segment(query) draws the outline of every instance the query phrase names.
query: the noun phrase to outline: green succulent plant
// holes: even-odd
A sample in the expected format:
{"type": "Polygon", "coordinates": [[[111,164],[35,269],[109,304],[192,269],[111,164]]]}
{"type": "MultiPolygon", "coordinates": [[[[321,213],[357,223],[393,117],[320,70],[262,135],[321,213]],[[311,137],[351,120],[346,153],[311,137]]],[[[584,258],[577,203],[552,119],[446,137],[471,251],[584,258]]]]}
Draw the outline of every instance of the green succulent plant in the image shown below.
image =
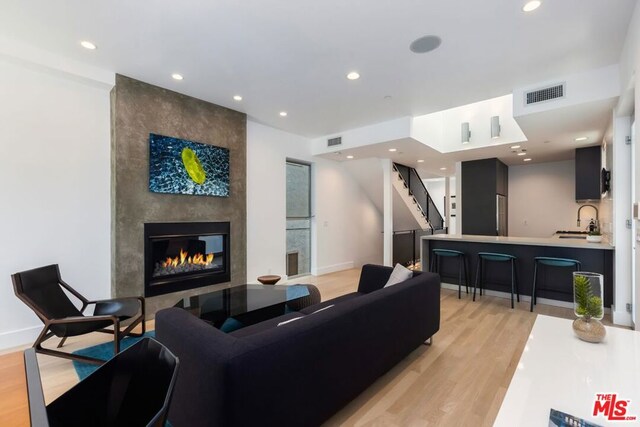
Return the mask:
{"type": "Polygon", "coordinates": [[[580,275],[576,275],[574,278],[574,283],[575,301],[577,305],[576,310],[576,314],[583,317],[587,320],[593,317],[598,318],[602,316],[602,301],[600,297],[593,295],[593,293],[590,281],[588,277],[580,275]]]}

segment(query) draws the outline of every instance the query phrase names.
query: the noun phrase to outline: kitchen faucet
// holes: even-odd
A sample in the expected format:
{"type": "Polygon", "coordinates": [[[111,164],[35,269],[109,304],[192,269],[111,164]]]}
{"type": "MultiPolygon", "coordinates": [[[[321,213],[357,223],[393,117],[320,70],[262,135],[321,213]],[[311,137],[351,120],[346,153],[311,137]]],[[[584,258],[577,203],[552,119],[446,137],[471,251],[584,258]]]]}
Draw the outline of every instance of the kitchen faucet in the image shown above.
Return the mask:
{"type": "Polygon", "coordinates": [[[596,227],[598,226],[599,222],[599,213],[597,207],[593,206],[595,205],[586,204],[584,205],[583,205],[578,209],[577,216],[577,226],[579,227],[581,223],[580,214],[582,209],[586,207],[591,207],[595,210],[596,214],[596,227]]]}

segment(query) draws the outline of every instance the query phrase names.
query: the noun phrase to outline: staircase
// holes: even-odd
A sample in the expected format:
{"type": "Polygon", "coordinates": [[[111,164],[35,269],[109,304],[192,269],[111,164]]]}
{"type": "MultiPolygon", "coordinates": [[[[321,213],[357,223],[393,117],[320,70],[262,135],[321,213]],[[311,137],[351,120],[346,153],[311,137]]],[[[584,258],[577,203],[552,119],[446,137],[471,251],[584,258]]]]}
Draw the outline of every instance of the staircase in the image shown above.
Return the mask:
{"type": "Polygon", "coordinates": [[[436,207],[423,182],[416,170],[407,166],[396,163],[393,166],[395,176],[393,180],[393,185],[409,208],[412,214],[422,229],[423,230],[430,230],[432,234],[440,234],[447,233],[443,217],[436,207]]]}

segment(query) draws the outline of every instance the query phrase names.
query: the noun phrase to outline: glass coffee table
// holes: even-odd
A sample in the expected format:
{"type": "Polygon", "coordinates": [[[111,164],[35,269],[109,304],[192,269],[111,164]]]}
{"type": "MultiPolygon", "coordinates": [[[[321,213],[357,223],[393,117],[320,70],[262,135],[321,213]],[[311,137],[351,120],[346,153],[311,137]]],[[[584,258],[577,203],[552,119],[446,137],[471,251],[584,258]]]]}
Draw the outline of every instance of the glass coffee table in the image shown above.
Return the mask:
{"type": "Polygon", "coordinates": [[[285,314],[320,302],[319,291],[312,285],[293,285],[283,286],[246,284],[182,299],[174,307],[182,308],[222,331],[228,332],[285,314]]]}

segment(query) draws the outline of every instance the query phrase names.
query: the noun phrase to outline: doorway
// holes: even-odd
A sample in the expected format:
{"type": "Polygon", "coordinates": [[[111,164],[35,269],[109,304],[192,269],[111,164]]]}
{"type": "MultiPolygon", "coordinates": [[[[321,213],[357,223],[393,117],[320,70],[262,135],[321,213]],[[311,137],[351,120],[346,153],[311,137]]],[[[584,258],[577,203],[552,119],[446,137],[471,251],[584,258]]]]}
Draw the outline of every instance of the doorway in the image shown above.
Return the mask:
{"type": "Polygon", "coordinates": [[[287,277],[292,277],[310,274],[311,266],[311,164],[287,159],[286,164],[286,239],[287,243],[286,266],[287,277]]]}

